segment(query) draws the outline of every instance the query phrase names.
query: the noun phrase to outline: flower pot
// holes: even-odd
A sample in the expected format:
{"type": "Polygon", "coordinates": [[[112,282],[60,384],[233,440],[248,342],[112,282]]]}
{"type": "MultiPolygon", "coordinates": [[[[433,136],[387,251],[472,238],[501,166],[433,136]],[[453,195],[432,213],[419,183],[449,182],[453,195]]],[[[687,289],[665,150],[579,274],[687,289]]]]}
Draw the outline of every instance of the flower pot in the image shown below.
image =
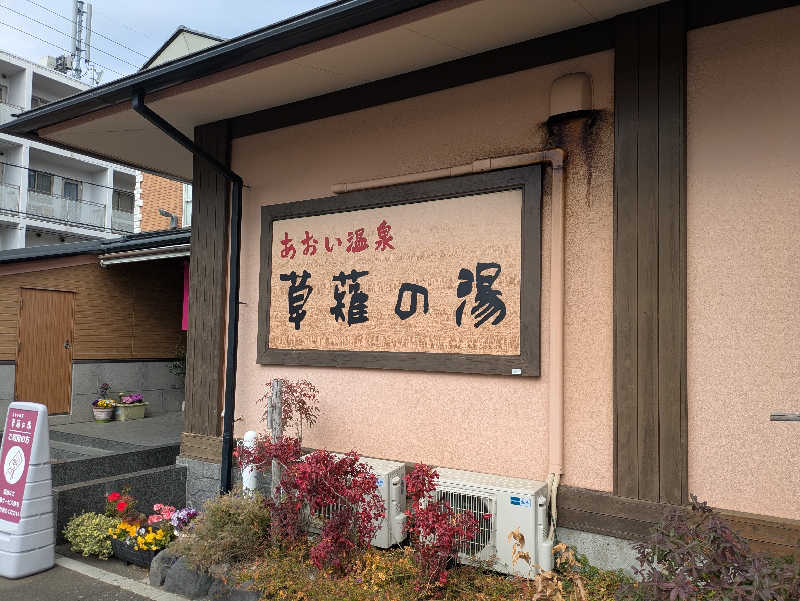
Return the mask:
{"type": "Polygon", "coordinates": [[[95,421],[100,422],[110,422],[113,418],[114,408],[104,408],[92,407],[93,412],[95,421]]]}
{"type": "Polygon", "coordinates": [[[126,565],[133,564],[145,568],[149,568],[154,556],[162,550],[160,549],[155,551],[149,550],[135,550],[132,545],[127,545],[123,540],[117,539],[112,539],[111,541],[114,554],[117,558],[126,563],[126,565]]]}
{"type": "Polygon", "coordinates": [[[134,403],[136,404],[118,405],[115,409],[115,415],[117,420],[122,421],[140,419],[145,417],[145,410],[148,403],[134,403]]]}

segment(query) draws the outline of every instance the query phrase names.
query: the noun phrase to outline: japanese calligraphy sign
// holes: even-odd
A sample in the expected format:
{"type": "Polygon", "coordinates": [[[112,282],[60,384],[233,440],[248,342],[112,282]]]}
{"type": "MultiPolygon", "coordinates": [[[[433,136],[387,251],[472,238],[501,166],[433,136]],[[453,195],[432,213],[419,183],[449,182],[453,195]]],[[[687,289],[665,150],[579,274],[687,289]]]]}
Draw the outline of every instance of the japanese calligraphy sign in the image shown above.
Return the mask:
{"type": "Polygon", "coordinates": [[[538,167],[350,193],[338,197],[262,207],[262,258],[259,347],[259,362],[267,363],[346,365],[431,370],[538,375],[538,338],[541,175],[538,167]],[[531,316],[536,318],[535,342],[529,337],[531,316]]]}
{"type": "Polygon", "coordinates": [[[2,442],[2,453],[0,460],[0,519],[19,524],[24,493],[38,415],[36,411],[24,409],[11,408],[8,412],[2,442]]]}

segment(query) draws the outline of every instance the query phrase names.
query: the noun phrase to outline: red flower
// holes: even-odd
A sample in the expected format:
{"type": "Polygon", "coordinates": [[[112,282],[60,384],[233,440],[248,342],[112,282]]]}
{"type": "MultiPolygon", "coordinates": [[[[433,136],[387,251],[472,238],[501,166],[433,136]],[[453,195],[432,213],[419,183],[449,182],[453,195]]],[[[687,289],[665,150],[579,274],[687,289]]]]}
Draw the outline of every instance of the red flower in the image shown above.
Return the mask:
{"type": "Polygon", "coordinates": [[[118,493],[111,493],[107,498],[109,502],[113,502],[118,501],[121,499],[121,495],[118,493]]]}
{"type": "Polygon", "coordinates": [[[124,501],[121,501],[116,504],[116,510],[120,512],[124,512],[128,506],[124,501]]]}

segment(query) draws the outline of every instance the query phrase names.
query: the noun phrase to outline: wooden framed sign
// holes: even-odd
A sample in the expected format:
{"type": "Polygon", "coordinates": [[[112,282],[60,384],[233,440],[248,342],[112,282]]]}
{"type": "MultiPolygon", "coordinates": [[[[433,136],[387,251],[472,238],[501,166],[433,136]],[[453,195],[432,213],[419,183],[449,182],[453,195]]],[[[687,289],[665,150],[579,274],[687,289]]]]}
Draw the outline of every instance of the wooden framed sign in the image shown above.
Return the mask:
{"type": "Polygon", "coordinates": [[[541,166],[532,166],[347,193],[331,197],[262,207],[260,291],[257,362],[264,364],[333,366],[535,376],[540,376],[541,204],[541,166]]]}

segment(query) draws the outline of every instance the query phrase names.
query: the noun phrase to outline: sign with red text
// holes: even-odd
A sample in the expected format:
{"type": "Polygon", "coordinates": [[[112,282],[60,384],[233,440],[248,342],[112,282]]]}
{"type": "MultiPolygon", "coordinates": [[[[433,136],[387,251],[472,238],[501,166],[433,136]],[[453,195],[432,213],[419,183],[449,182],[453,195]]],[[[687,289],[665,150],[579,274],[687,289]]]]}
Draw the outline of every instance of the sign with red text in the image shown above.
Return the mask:
{"type": "Polygon", "coordinates": [[[518,189],[388,207],[276,221],[273,225],[269,344],[271,348],[515,355],[520,354],[521,209],[523,196],[518,189]]]}
{"type": "Polygon", "coordinates": [[[11,408],[8,413],[2,440],[2,452],[0,459],[0,519],[19,524],[24,493],[38,415],[36,411],[24,409],[11,408]]]}

